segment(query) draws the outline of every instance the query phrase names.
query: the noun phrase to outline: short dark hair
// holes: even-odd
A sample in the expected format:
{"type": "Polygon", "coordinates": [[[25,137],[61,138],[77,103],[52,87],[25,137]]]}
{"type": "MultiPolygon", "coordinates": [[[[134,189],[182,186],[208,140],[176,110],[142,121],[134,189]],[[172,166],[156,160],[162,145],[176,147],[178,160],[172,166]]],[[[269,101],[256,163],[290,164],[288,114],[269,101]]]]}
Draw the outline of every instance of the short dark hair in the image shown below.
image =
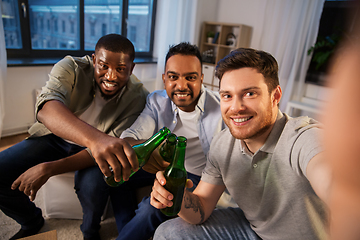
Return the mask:
{"type": "Polygon", "coordinates": [[[123,36],[118,34],[109,34],[101,37],[98,41],[95,47],[95,54],[100,48],[104,48],[106,50],[117,53],[121,52],[129,55],[131,60],[133,61],[135,57],[135,51],[134,46],[130,40],[123,36]]]}
{"type": "Polygon", "coordinates": [[[247,67],[256,69],[260,73],[264,76],[266,85],[268,86],[268,90],[270,93],[279,85],[278,72],[278,64],[275,58],[270,54],[266,52],[260,50],[256,50],[251,48],[239,48],[234,50],[229,54],[219,61],[215,69],[215,76],[219,78],[220,82],[224,74],[229,71],[247,67]]]}
{"type": "Polygon", "coordinates": [[[185,55],[194,56],[198,58],[200,62],[200,63],[202,67],[202,60],[200,52],[197,46],[195,45],[193,45],[188,42],[182,42],[178,44],[170,46],[170,47],[166,56],[165,61],[165,65],[170,57],[176,55],[185,55]]]}

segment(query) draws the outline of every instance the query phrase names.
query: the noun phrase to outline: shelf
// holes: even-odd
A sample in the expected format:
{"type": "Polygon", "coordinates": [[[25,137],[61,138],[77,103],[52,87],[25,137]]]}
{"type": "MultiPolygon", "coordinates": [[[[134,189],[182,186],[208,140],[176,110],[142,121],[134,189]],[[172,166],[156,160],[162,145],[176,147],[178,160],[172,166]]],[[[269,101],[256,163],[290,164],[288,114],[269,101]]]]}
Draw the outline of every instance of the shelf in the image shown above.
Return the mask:
{"type": "Polygon", "coordinates": [[[236,47],[227,45],[218,45],[219,47],[231,49],[236,49],[236,47]]]}
{"type": "MultiPolygon", "coordinates": [[[[203,63],[211,66],[215,66],[219,60],[223,58],[227,55],[233,50],[242,47],[249,47],[251,38],[252,31],[252,27],[246,25],[240,24],[228,23],[208,22],[204,22],[203,25],[200,40],[200,51],[202,54],[203,59],[203,63]],[[206,34],[210,32],[215,33],[215,38],[214,43],[208,43],[206,34]],[[233,45],[228,45],[229,42],[233,43],[233,45]]],[[[213,86],[212,88],[218,89],[218,86],[208,85],[209,86],[213,86]]],[[[213,74],[210,78],[214,78],[213,74]]]]}
{"type": "Polygon", "coordinates": [[[226,23],[208,22],[204,22],[202,30],[200,47],[200,51],[208,56],[212,54],[214,59],[215,60],[211,62],[214,64],[227,55],[230,51],[240,47],[249,47],[252,33],[252,28],[249,26],[241,24],[226,23]],[[214,32],[216,36],[215,43],[207,43],[207,33],[214,32]],[[233,45],[228,45],[229,41],[233,43],[233,45]]]}
{"type": "Polygon", "coordinates": [[[218,45],[219,44],[209,43],[205,42],[204,45],[217,47],[218,45]]]}

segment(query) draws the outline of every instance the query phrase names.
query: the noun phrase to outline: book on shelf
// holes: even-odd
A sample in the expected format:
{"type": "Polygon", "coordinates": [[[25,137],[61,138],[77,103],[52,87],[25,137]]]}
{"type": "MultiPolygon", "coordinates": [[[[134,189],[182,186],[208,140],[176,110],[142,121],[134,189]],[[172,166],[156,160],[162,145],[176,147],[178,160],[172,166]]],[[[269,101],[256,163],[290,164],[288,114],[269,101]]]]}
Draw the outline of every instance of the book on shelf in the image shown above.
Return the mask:
{"type": "Polygon", "coordinates": [[[219,32],[216,32],[214,36],[213,41],[213,42],[211,43],[216,44],[217,41],[219,36],[219,32]]]}

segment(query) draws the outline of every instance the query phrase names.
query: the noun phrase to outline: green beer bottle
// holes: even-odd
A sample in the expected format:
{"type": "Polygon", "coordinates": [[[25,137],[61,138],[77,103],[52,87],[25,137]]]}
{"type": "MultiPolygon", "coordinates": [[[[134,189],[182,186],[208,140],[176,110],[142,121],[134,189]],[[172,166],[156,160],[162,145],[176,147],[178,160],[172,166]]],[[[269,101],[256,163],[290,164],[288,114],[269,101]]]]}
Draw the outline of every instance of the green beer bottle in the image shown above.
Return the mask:
{"type": "Polygon", "coordinates": [[[175,151],[177,141],[176,137],[177,137],[175,134],[171,133],[167,136],[166,142],[160,147],[159,152],[160,156],[167,162],[171,163],[173,159],[175,151]]]}
{"type": "Polygon", "coordinates": [[[186,143],[187,139],[182,136],[177,136],[177,143],[173,160],[170,166],[166,169],[164,174],[166,179],[166,185],[164,186],[168,191],[172,193],[174,197],[173,200],[173,206],[161,209],[162,213],[168,216],[174,216],[178,214],[181,208],[183,196],[186,184],[187,174],[184,165],[185,157],[186,143]]]}
{"type": "MultiPolygon", "coordinates": [[[[146,164],[150,157],[153,151],[164,141],[167,136],[167,135],[171,133],[169,129],[167,127],[163,127],[160,131],[155,134],[150,138],[143,143],[141,144],[135,145],[132,147],[134,150],[137,156],[140,168],[144,166],[146,164]]],[[[124,181],[122,178],[120,182],[116,182],[114,178],[114,174],[112,172],[112,175],[108,177],[104,176],[104,178],[106,182],[109,186],[116,187],[121,185],[124,181]]],[[[131,170],[130,178],[135,172],[131,170]]],[[[110,166],[110,170],[112,170],[110,166]]]]}

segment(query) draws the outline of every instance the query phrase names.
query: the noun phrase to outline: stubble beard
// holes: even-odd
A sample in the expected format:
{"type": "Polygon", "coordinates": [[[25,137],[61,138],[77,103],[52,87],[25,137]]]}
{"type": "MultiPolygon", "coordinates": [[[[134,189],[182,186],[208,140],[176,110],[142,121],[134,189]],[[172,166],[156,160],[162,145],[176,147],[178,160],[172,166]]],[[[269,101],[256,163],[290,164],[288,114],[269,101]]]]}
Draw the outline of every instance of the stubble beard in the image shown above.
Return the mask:
{"type": "MultiPolygon", "coordinates": [[[[118,90],[115,94],[109,95],[105,94],[102,89],[100,85],[98,84],[96,84],[96,86],[100,93],[102,98],[107,101],[108,100],[112,99],[119,91],[118,90]]],[[[99,83],[102,84],[102,81],[99,83]]]]}
{"type": "Polygon", "coordinates": [[[245,132],[242,130],[238,131],[236,126],[235,126],[230,122],[233,121],[229,118],[227,118],[229,122],[225,124],[229,127],[230,132],[234,138],[242,140],[253,139],[254,139],[260,136],[268,130],[272,125],[273,114],[271,104],[269,104],[267,108],[266,113],[263,119],[257,119],[258,123],[254,123],[256,124],[255,126],[251,126],[251,128],[249,131],[245,132]]]}

